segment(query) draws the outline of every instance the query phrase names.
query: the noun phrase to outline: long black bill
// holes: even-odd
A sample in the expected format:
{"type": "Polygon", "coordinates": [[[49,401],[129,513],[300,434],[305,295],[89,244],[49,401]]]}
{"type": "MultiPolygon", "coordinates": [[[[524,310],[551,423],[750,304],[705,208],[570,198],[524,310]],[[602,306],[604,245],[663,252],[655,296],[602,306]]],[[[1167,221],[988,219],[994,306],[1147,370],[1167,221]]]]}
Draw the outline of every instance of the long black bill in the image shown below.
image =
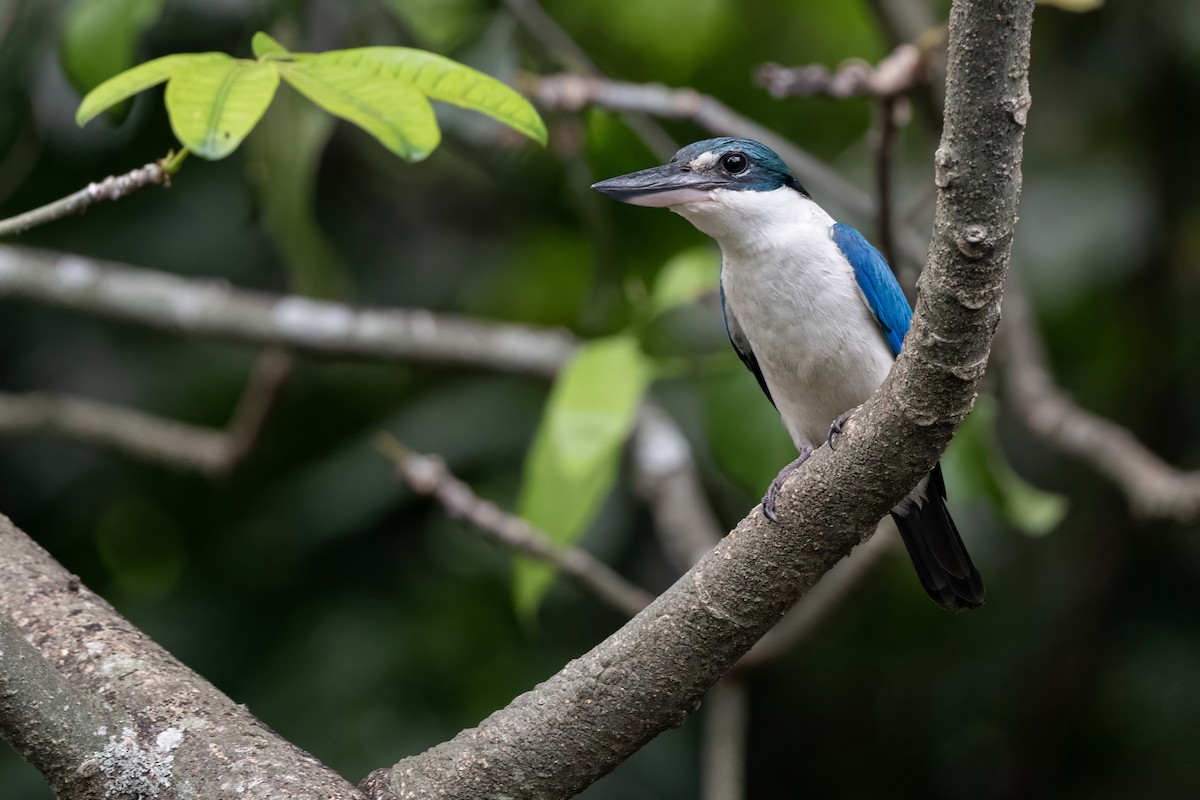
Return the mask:
{"type": "Polygon", "coordinates": [[[593,189],[622,202],[649,207],[667,207],[681,204],[706,201],[710,199],[709,193],[715,186],[709,177],[674,165],[668,164],[604,180],[592,185],[593,189]]]}

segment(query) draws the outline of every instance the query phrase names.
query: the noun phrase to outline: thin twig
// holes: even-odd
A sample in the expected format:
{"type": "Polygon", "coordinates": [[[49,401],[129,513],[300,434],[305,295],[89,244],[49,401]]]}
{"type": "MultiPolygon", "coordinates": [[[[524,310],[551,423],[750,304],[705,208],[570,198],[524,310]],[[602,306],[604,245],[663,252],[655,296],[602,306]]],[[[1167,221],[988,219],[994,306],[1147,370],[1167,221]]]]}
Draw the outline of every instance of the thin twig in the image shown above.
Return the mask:
{"type": "Polygon", "coordinates": [[[1006,294],[1004,323],[1001,329],[1004,353],[1006,395],[1025,424],[1051,446],[1090,465],[1121,488],[1136,512],[1146,517],[1168,518],[1187,523],[1200,519],[1200,471],[1181,471],[1169,465],[1149,450],[1126,429],[1078,406],[1060,389],[1054,385],[1029,307],[1017,281],[1013,280],[1006,294]]]}
{"type": "Polygon", "coordinates": [[[247,456],[259,438],[269,413],[292,370],[293,360],[288,352],[280,348],[270,348],[259,355],[226,431],[229,442],[229,463],[224,471],[229,471],[247,456]]]}
{"type": "MultiPolygon", "coordinates": [[[[897,116],[901,99],[894,95],[885,95],[880,97],[878,104],[879,124],[877,135],[875,159],[877,202],[877,231],[881,251],[894,273],[900,269],[900,263],[895,247],[892,188],[892,157],[897,128],[897,116]]],[[[907,285],[913,285],[914,281],[902,281],[907,285]]]]}
{"type": "Polygon", "coordinates": [[[131,456],[177,469],[192,470],[214,477],[230,474],[245,459],[257,441],[267,415],[290,369],[290,357],[281,350],[269,350],[261,355],[252,372],[228,428],[220,430],[170,420],[112,404],[49,393],[0,393],[0,434],[47,431],[114,448],[131,456]]]}
{"type": "Polygon", "coordinates": [[[105,200],[116,200],[149,185],[164,184],[168,179],[168,171],[161,162],[155,161],[119,176],[110,176],[97,183],[91,183],[82,190],[28,212],[0,221],[0,237],[21,233],[34,227],[54,221],[66,216],[81,213],[93,204],[105,200]]]}
{"type": "Polygon", "coordinates": [[[844,98],[864,96],[895,97],[928,80],[928,68],[922,51],[917,44],[905,43],[898,46],[875,67],[860,59],[850,59],[843,62],[835,72],[820,63],[791,68],[772,63],[763,64],[756,76],[756,81],[776,98],[821,95],[837,98],[844,98]]]}
{"type": "Polygon", "coordinates": [[[605,603],[628,616],[634,616],[653,600],[653,596],[632,584],[585,550],[557,545],[543,532],[519,517],[504,511],[495,504],[480,498],[464,483],[452,475],[441,459],[413,452],[389,434],[380,434],[376,439],[377,448],[394,463],[400,475],[415,492],[436,498],[451,517],[466,520],[479,532],[513,550],[550,564],[564,574],[571,577],[605,603]]]}
{"type": "Polygon", "coordinates": [[[12,394],[0,392],[0,433],[15,433],[41,430],[57,432],[85,441],[110,446],[139,458],[177,468],[196,470],[206,474],[216,474],[224,471],[230,460],[230,440],[224,432],[165,419],[107,403],[46,393],[12,394]]]}

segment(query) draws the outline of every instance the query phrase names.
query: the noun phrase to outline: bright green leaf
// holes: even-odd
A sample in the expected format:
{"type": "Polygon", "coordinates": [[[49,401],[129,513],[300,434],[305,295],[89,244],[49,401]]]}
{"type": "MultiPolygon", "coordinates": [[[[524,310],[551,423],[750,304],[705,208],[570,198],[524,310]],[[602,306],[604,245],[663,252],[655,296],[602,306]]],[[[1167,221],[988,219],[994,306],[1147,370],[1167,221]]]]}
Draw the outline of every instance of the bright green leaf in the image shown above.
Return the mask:
{"type": "Polygon", "coordinates": [[[257,32],[252,39],[252,50],[255,56],[259,58],[263,58],[267,56],[284,56],[289,55],[289,51],[278,42],[274,38],[263,32],[257,32]]]}
{"type": "Polygon", "coordinates": [[[232,152],[257,123],[273,99],[279,80],[279,74],[275,62],[261,62],[235,59],[225,54],[213,53],[204,58],[195,58],[173,74],[167,86],[165,100],[172,127],[180,141],[195,154],[208,159],[220,159],[232,152]]]}
{"type": "MultiPolygon", "coordinates": [[[[615,482],[622,445],[630,430],[651,375],[650,365],[632,336],[620,335],[592,342],[582,347],[557,378],[525,466],[517,512],[560,544],[573,544],[581,537],[615,482]]],[[[518,611],[530,616],[554,578],[554,571],[544,564],[517,559],[514,569],[514,593],[518,611]]]]}
{"type": "Polygon", "coordinates": [[[336,65],[376,80],[386,80],[412,87],[431,98],[483,113],[543,144],[547,141],[546,128],[538,113],[524,97],[497,79],[452,60],[426,51],[400,47],[367,47],[310,55],[296,55],[298,63],[319,62],[336,65]]]}
{"type": "Polygon", "coordinates": [[[217,57],[230,58],[219,53],[199,53],[170,55],[151,60],[117,75],[101,84],[85,96],[76,112],[76,123],[82,126],[102,112],[139,92],[163,82],[195,63],[217,57]]]}
{"type": "Polygon", "coordinates": [[[312,101],[331,113],[355,124],[374,136],[391,151],[408,160],[418,161],[428,156],[440,141],[440,132],[430,104],[422,94],[411,86],[359,66],[356,59],[344,64],[340,56],[349,51],[335,51],[330,53],[300,57],[294,62],[280,62],[278,66],[285,80],[312,101]]]}
{"type": "Polygon", "coordinates": [[[1092,11],[1102,7],[1104,0],[1037,0],[1038,4],[1056,7],[1062,10],[1070,12],[1081,13],[1092,11]]]}
{"type": "Polygon", "coordinates": [[[82,92],[86,92],[133,65],[137,42],[141,34],[156,21],[162,10],[164,0],[76,0],[69,5],[64,14],[60,52],[65,71],[74,86],[82,92]]]}
{"type": "Polygon", "coordinates": [[[660,271],[655,281],[652,294],[653,310],[658,314],[678,306],[690,304],[706,294],[717,290],[720,278],[720,257],[717,249],[707,246],[698,246],[683,251],[670,258],[660,271]]]}

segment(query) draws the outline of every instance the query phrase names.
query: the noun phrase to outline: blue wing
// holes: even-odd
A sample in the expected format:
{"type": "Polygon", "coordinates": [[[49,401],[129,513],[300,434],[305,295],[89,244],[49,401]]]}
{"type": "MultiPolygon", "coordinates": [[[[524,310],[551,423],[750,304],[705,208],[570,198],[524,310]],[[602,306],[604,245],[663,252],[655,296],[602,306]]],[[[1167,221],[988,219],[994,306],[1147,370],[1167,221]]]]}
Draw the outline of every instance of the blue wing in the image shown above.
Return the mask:
{"type": "Polygon", "coordinates": [[[774,405],[774,402],[764,376],[748,340],[736,318],[726,302],[723,284],[720,285],[720,295],[722,315],[727,334],[734,349],[738,356],[755,377],[764,393],[774,405]]]}
{"type": "Polygon", "coordinates": [[[898,355],[905,335],[909,329],[912,311],[897,281],[883,256],[855,229],[842,223],[836,223],[832,228],[832,235],[835,243],[852,266],[857,281],[893,355],[898,355]]]}

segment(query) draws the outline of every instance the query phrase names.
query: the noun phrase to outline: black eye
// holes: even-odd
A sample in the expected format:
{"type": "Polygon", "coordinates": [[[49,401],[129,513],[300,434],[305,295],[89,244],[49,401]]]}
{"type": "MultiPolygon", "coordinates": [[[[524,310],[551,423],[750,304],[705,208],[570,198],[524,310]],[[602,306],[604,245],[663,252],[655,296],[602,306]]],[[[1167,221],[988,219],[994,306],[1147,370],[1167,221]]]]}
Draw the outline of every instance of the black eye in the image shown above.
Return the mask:
{"type": "Polygon", "coordinates": [[[737,174],[745,171],[748,166],[748,160],[746,156],[739,152],[732,152],[727,154],[721,159],[721,163],[724,169],[731,174],[737,174]]]}

